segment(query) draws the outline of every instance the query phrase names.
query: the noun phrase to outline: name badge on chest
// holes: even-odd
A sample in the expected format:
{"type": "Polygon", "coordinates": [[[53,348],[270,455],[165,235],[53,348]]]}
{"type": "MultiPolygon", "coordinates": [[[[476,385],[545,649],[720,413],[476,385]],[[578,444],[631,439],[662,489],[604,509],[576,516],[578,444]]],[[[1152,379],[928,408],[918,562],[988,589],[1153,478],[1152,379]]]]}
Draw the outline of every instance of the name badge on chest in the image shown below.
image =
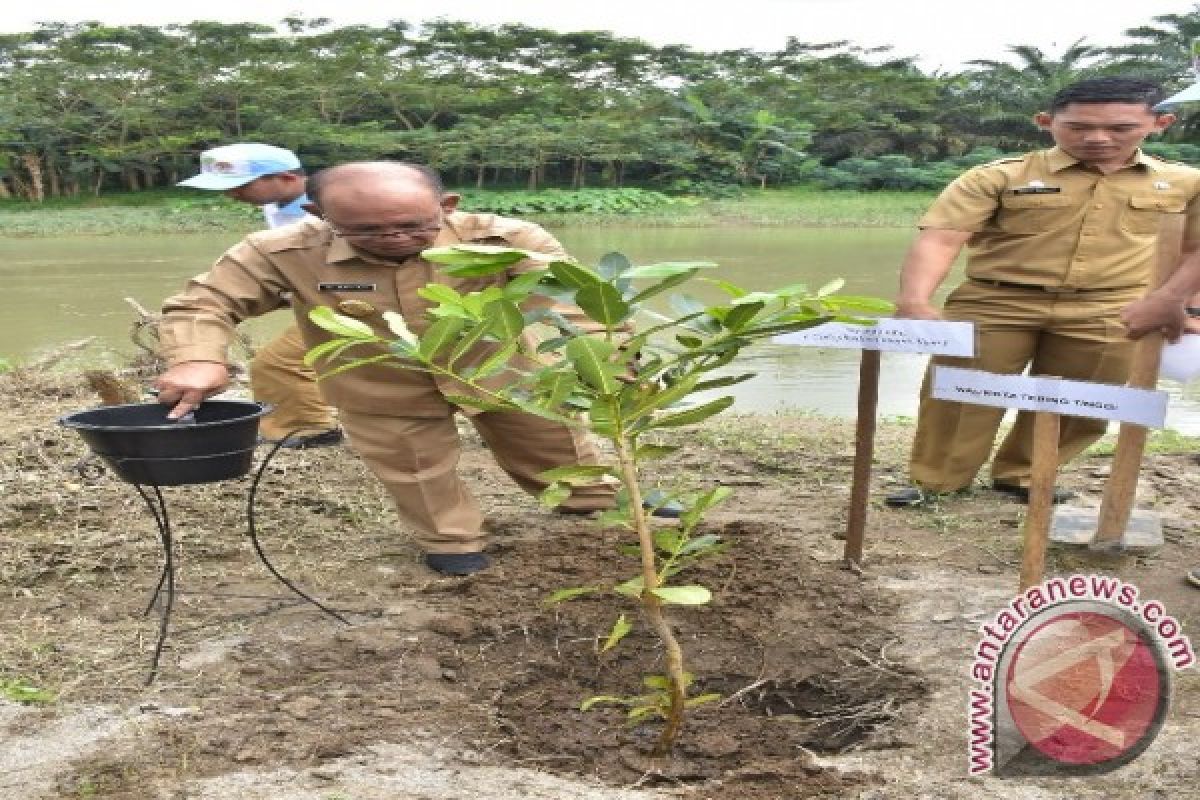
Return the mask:
{"type": "Polygon", "coordinates": [[[377,284],[373,283],[330,283],[320,282],[318,285],[318,291],[364,292],[372,292],[377,290],[377,284]]]}

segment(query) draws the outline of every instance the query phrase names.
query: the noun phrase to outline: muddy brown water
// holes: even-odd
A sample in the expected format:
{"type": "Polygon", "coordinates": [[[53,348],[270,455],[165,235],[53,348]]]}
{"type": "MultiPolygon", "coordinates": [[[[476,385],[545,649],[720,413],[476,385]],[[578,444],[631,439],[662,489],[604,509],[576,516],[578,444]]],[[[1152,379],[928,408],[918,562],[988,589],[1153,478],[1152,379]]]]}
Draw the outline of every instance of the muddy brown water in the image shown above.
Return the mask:
{"type": "MultiPolygon", "coordinates": [[[[152,310],[193,275],[204,270],[237,235],[210,234],[0,239],[0,276],[6,289],[0,296],[4,335],[0,356],[14,361],[31,358],[58,344],[97,335],[103,344],[127,353],[130,311],[121,298],[131,296],[152,310]]],[[[670,260],[710,260],[721,265],[714,275],[754,290],[801,282],[817,287],[839,277],[847,281],[843,292],[889,298],[894,294],[896,270],[912,233],[903,229],[724,228],[715,229],[577,228],[555,231],[575,256],[589,262],[612,250],[624,251],[636,264],[670,260]]],[[[731,388],[741,411],[799,410],[836,416],[852,416],[855,412],[858,371],[858,352],[764,345],[749,353],[748,369],[757,373],[755,379],[731,388]]],[[[882,365],[880,413],[885,416],[913,416],[925,358],[919,355],[886,354],[882,365]]],[[[1186,433],[1200,434],[1200,391],[1165,382],[1161,387],[1171,395],[1167,426],[1186,433]]],[[[246,323],[250,334],[259,340],[282,328],[290,318],[284,312],[246,323]]],[[[688,290],[715,299],[718,294],[699,283],[688,290]]]]}

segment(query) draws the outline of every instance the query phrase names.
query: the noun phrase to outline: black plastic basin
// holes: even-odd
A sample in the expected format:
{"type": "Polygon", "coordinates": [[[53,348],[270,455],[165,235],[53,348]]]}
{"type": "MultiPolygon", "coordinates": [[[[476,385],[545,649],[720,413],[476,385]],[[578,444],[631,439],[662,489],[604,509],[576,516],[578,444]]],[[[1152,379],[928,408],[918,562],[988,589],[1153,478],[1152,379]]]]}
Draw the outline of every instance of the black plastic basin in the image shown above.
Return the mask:
{"type": "Polygon", "coordinates": [[[171,407],[160,403],[107,406],[74,413],[60,418],[60,424],[78,431],[90,449],[110,466],[118,477],[129,483],[164,486],[205,483],[239,477],[250,471],[257,437],[259,418],[270,411],[270,406],[255,402],[227,401],[206,401],[194,411],[195,422],[169,421],[166,416],[171,407]]]}

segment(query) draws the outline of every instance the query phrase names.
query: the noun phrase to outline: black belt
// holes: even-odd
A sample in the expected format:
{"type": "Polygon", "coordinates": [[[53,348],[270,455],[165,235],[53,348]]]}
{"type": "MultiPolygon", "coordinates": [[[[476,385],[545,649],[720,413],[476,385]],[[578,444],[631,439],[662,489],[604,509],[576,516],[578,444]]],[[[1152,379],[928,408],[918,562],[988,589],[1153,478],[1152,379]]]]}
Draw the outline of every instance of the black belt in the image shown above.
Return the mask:
{"type": "Polygon", "coordinates": [[[1125,291],[1139,287],[1060,287],[987,279],[969,278],[972,282],[992,287],[1038,291],[1052,294],[1063,293],[1067,294],[1091,292],[1102,292],[1125,291]]]}

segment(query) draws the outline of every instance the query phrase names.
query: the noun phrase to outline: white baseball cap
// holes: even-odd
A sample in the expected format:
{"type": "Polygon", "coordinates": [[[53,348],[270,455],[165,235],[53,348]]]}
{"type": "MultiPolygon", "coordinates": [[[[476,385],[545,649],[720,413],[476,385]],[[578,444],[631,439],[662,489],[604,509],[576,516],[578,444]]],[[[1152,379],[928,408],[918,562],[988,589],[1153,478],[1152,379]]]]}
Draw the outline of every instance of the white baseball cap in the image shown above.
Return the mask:
{"type": "Polygon", "coordinates": [[[260,143],[238,143],[205,150],[200,156],[201,170],[200,174],[180,182],[180,186],[213,190],[226,190],[236,188],[260,177],[287,172],[302,168],[297,156],[291,150],[260,143]]]}

